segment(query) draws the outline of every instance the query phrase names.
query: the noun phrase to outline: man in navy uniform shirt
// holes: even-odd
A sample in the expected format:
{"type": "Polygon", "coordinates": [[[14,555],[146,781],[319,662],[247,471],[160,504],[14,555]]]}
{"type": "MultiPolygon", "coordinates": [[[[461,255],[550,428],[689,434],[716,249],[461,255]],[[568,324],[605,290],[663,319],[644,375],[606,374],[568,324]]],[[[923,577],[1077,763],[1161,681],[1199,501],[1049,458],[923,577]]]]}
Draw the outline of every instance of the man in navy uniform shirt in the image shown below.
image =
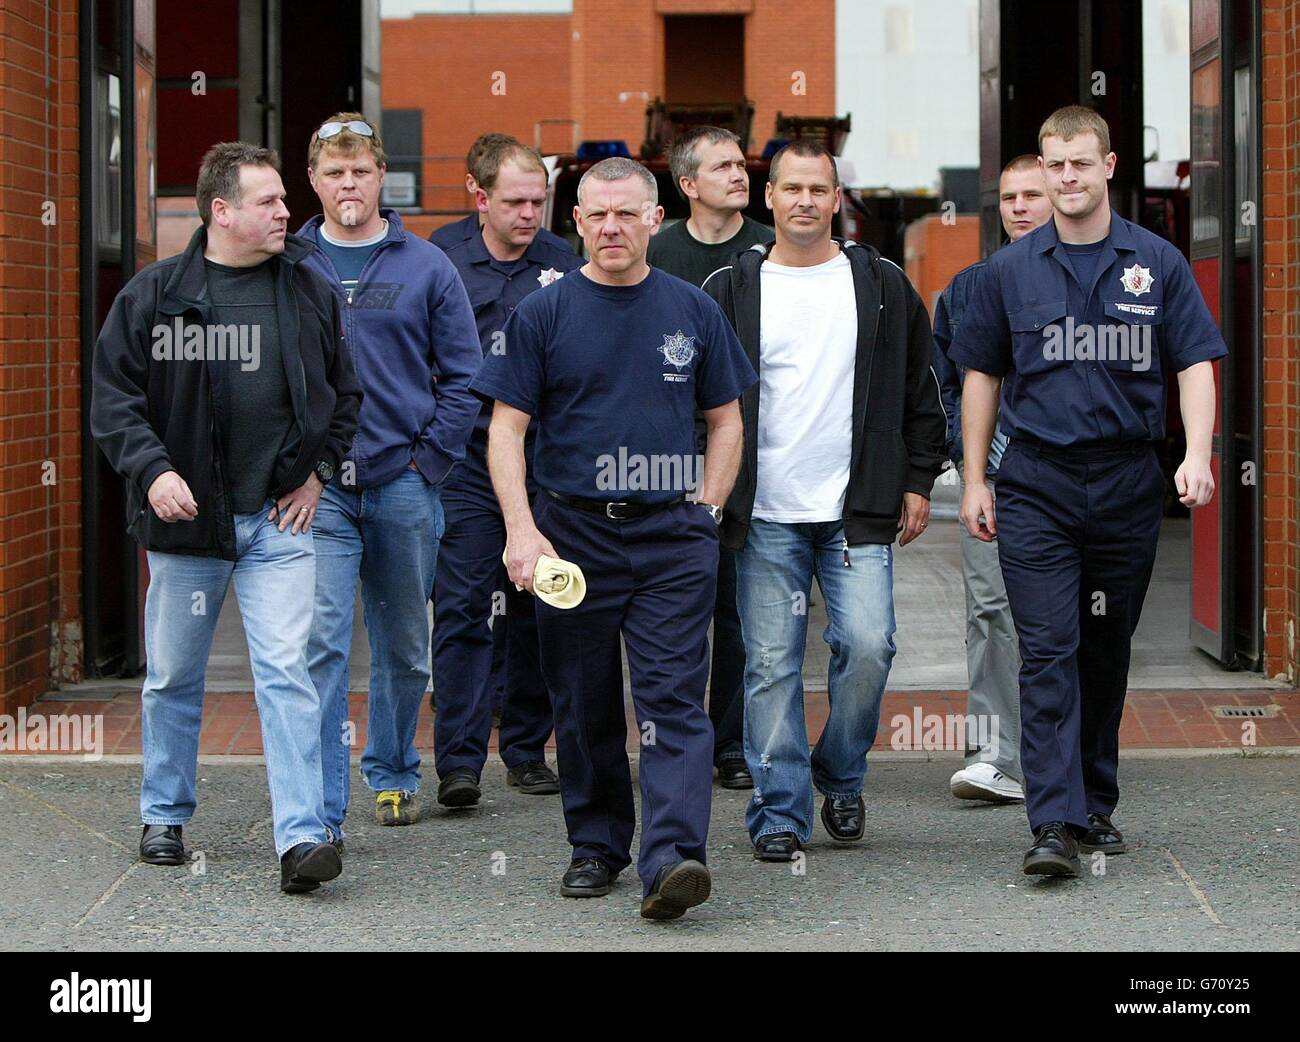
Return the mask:
{"type": "MultiPolygon", "coordinates": [[[[505,625],[505,689],[501,707],[499,742],[509,784],[528,794],[558,794],[560,784],[545,761],[544,746],[552,731],[551,701],[539,671],[537,630],[531,597],[510,584],[497,596],[506,532],[487,469],[488,411],[482,409],[469,442],[465,461],[453,473],[441,493],[446,522],[435,581],[433,652],[435,763],[440,780],[438,801],[452,807],[473,805],[480,799],[480,775],[486,759],[492,715],[494,628],[505,625]],[[489,626],[496,601],[496,620],[489,626]]],[[[511,138],[497,134],[475,163],[477,215],[471,235],[448,242],[443,249],[461,275],[472,305],[484,356],[502,349],[505,324],[520,301],[582,265],[567,243],[555,235],[542,239],[540,224],[548,177],[540,155],[511,138]]],[[[533,439],[531,431],[526,444],[530,462],[533,439]]]]}
{"type": "MultiPolygon", "coordinates": [[[[486,170],[499,166],[502,157],[511,154],[517,149],[526,147],[513,136],[497,132],[487,132],[476,138],[466,156],[466,189],[475,199],[477,208],[477,192],[486,170]]],[[[446,251],[477,236],[485,220],[485,213],[477,209],[462,219],[437,228],[429,236],[429,241],[446,251]]],[[[568,247],[567,240],[544,227],[539,227],[536,237],[543,244],[562,249],[568,247]]]]}
{"type": "Polygon", "coordinates": [[[509,578],[531,590],[536,562],[541,553],[576,563],[586,572],[587,597],[571,610],[537,604],[543,674],[553,696],[561,790],[573,859],[560,887],[566,897],[602,897],[627,865],[636,823],[627,749],[619,636],[625,644],[639,729],[642,830],[638,867],[643,886],[642,917],[675,919],[708,897],[712,882],[704,863],[711,798],[713,731],[703,704],[708,668],[707,630],[714,603],[718,555],[717,524],[738,469],[743,431],[738,398],[757,378],[719,308],[697,288],[646,264],[647,241],[663,217],[653,175],[629,158],[601,160],[583,175],[574,214],[591,261],[553,286],[522,301],[506,326],[504,353],[490,353],[470,388],[495,403],[488,442],[491,475],[506,520],[509,578]],[[539,419],[535,476],[540,489],[530,510],[525,488],[525,433],[533,416],[539,419]],[[697,406],[707,419],[708,445],[695,502],[685,500],[696,466],[694,416],[697,406]]]}
{"type": "Polygon", "coordinates": [[[1132,641],[1151,574],[1163,509],[1164,480],[1154,446],[1165,434],[1165,365],[1176,371],[1188,451],[1174,478],[1182,503],[1190,508],[1208,504],[1215,489],[1209,461],[1216,404],[1212,361],[1227,354],[1222,338],[1177,247],[1111,212],[1106,185],[1116,166],[1106,122],[1089,108],[1070,106],[1054,112],[1039,130],[1040,159],[1055,212],[1053,220],[989,257],[948,357],[965,369],[962,415],[966,489],[959,514],[970,533],[985,542],[998,537],[1001,565],[1021,649],[1022,762],[1027,812],[1035,840],[1023,860],[1025,874],[1078,875],[1078,852],[1121,853],[1126,845],[1110,818],[1118,800],[1118,741],[1132,641]],[[984,476],[1001,391],[1001,426],[1010,439],[999,469],[997,509],[984,476]]]}

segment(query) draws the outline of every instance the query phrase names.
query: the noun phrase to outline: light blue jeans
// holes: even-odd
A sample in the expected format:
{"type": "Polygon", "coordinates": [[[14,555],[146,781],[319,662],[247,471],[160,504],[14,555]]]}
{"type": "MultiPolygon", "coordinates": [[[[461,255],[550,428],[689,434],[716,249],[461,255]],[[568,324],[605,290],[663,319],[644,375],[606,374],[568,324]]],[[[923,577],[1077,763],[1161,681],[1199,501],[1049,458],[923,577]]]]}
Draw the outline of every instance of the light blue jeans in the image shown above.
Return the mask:
{"type": "Polygon", "coordinates": [[[233,577],[250,656],[272,807],[274,841],[278,857],[297,844],[326,840],[320,765],[320,703],[307,671],[306,648],[312,617],[315,559],[312,533],[281,532],[266,516],[274,502],[270,498],[258,513],[234,515],[237,560],[148,552],[150,575],[145,614],[147,673],[142,695],[143,778],[141,792],[141,819],[144,824],[185,825],[196,811],[195,785],[206,668],[213,637],[228,585],[233,577]]]}
{"type": "Polygon", "coordinates": [[[868,751],[876,738],[881,700],[895,651],[891,545],[862,544],[845,549],[841,522],[784,524],[753,519],[743,551],[737,554],[737,599],[746,654],[744,732],[745,757],[756,786],[745,819],[752,840],[777,832],[792,832],[807,843],[813,826],[813,787],[828,797],[851,799],[861,795],[868,751]],[[831,651],[828,674],[829,716],[819,741],[810,754],[804,707],[802,672],[807,631],[808,594],[815,574],[825,600],[828,624],[823,636],[831,651]]]}
{"type": "Polygon", "coordinates": [[[312,526],[316,547],[315,613],[307,655],[311,677],[321,697],[321,741],[324,782],[325,823],[341,839],[349,798],[350,728],[348,724],[348,673],[357,580],[361,580],[363,609],[371,654],[367,744],[361,760],[361,774],[371,790],[417,792],[420,784],[420,758],[414,746],[418,717],[430,676],[430,632],[426,607],[432,595],[438,547],[445,527],[439,493],[416,471],[408,468],[387,484],[357,492],[330,485],[324,489],[312,526]]]}

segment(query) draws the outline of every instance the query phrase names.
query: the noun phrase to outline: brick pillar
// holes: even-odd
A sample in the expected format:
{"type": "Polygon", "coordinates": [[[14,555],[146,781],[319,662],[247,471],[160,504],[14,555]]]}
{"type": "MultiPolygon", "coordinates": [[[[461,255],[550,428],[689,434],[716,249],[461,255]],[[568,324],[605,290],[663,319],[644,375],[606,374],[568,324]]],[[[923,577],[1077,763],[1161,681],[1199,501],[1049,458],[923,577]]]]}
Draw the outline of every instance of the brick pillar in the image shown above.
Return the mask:
{"type": "Polygon", "coordinates": [[[0,566],[0,710],[8,713],[30,702],[60,680],[80,680],[82,665],[80,613],[80,389],[78,325],[78,106],[77,7],[75,0],[6,0],[0,8],[0,566]]]}
{"type": "Polygon", "coordinates": [[[1300,378],[1300,202],[1300,24],[1300,11],[1292,0],[1263,0],[1261,7],[1262,52],[1263,216],[1264,283],[1264,458],[1263,463],[1264,673],[1294,682],[1300,681],[1300,378]]]}
{"type": "MultiPolygon", "coordinates": [[[[755,0],[752,13],[745,20],[745,70],[746,92],[755,105],[751,150],[758,152],[775,134],[775,119],[778,111],[787,115],[808,116],[843,115],[836,111],[836,75],[835,0],[805,0],[799,4],[796,24],[791,23],[790,6],[780,0],[755,0]]],[[[859,132],[870,132],[861,126],[859,132]]]]}

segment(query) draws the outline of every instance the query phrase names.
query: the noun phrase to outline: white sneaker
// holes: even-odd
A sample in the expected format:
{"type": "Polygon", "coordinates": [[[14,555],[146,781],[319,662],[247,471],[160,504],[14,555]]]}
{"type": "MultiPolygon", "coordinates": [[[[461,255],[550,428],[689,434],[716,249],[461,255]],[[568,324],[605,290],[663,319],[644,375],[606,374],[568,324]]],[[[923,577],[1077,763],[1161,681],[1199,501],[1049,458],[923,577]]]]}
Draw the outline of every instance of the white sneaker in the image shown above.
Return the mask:
{"type": "Polygon", "coordinates": [[[963,768],[952,775],[949,785],[952,795],[961,799],[983,800],[993,802],[1004,802],[1023,801],[1024,795],[1021,785],[998,770],[991,763],[979,762],[969,767],[963,768]]]}

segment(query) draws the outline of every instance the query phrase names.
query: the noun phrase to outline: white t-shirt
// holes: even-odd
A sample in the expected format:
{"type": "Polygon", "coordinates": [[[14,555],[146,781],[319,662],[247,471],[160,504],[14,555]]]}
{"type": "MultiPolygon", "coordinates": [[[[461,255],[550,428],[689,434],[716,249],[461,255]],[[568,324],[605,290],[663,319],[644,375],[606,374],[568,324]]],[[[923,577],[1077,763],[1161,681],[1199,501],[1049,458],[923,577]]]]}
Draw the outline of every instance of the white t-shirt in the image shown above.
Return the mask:
{"type": "Polygon", "coordinates": [[[857,310],[850,261],[841,251],[832,260],[811,267],[793,267],[766,262],[761,266],[760,385],[756,492],[752,515],[763,520],[785,523],[836,521],[842,517],[851,460],[853,391],[857,338],[857,310]]]}

